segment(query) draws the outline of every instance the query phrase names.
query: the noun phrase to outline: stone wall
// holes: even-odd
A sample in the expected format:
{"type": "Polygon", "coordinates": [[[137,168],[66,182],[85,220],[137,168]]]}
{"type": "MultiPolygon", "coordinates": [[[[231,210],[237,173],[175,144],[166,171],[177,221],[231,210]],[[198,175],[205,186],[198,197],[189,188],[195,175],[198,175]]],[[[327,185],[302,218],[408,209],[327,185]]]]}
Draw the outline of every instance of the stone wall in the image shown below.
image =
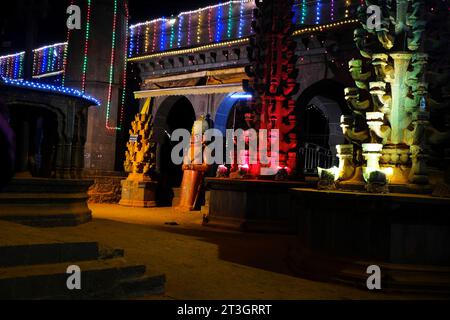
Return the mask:
{"type": "Polygon", "coordinates": [[[88,193],[89,198],[87,203],[119,203],[121,196],[121,180],[123,180],[127,177],[126,173],[118,172],[103,171],[85,170],[85,177],[94,181],[94,184],[89,188],[88,193]]]}

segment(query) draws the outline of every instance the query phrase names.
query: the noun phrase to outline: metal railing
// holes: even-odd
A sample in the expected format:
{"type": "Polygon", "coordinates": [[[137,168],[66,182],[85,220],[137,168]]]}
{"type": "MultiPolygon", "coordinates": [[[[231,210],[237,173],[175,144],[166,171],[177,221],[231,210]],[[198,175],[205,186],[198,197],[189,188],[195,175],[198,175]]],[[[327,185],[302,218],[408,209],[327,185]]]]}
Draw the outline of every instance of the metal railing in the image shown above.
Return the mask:
{"type": "Polygon", "coordinates": [[[305,174],[317,174],[318,170],[317,169],[318,167],[325,168],[331,168],[334,162],[334,158],[331,150],[325,148],[315,144],[311,143],[305,143],[305,145],[299,149],[299,154],[302,159],[302,162],[304,165],[303,169],[305,174]]]}

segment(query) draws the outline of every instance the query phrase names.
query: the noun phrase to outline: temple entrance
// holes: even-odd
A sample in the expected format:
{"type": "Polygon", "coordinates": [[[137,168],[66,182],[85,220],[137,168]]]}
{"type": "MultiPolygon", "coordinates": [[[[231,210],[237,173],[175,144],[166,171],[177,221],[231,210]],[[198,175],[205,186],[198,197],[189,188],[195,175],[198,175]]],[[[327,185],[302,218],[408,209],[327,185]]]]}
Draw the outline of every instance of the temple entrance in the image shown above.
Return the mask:
{"type": "Polygon", "coordinates": [[[191,132],[193,124],[196,118],[194,109],[190,101],[185,97],[169,97],[161,104],[156,114],[155,121],[155,140],[158,144],[157,149],[157,171],[159,172],[162,190],[161,194],[170,195],[165,199],[160,200],[169,205],[173,196],[172,189],[180,187],[182,181],[183,175],[182,165],[177,165],[172,162],[171,157],[172,148],[179,143],[170,141],[171,134],[177,129],[185,129],[191,132]]]}
{"type": "Polygon", "coordinates": [[[44,108],[27,105],[22,105],[19,104],[10,106],[10,123],[16,135],[16,157],[15,168],[16,176],[49,178],[55,175],[56,152],[58,140],[57,125],[58,127],[56,114],[44,108]]]}

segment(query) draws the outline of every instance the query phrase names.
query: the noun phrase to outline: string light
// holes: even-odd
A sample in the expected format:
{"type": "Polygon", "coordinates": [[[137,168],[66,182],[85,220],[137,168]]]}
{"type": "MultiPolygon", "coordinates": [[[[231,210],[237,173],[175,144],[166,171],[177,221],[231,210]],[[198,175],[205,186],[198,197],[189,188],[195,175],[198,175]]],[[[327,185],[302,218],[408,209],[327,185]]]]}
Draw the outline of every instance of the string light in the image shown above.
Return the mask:
{"type": "Polygon", "coordinates": [[[333,23],[335,20],[335,0],[331,0],[331,10],[330,14],[331,14],[330,18],[333,23]]]}
{"type": "Polygon", "coordinates": [[[178,24],[178,29],[177,42],[177,46],[178,48],[181,47],[182,32],[182,28],[184,20],[184,15],[180,15],[179,17],[178,24]]]}
{"type": "Polygon", "coordinates": [[[160,51],[164,51],[165,49],[165,38],[166,20],[163,16],[161,23],[161,28],[160,33],[161,31],[160,40],[160,51]]]}
{"type": "Polygon", "coordinates": [[[55,44],[49,45],[33,50],[33,63],[32,74],[33,78],[42,77],[47,74],[49,75],[53,75],[56,73],[60,74],[64,69],[64,58],[67,46],[67,43],[59,43],[55,44]]]}
{"type": "Polygon", "coordinates": [[[23,78],[23,64],[25,56],[25,52],[21,52],[17,53],[3,56],[0,56],[0,76],[13,79],[18,79],[23,78]]]}
{"type": "Polygon", "coordinates": [[[220,41],[221,36],[222,22],[221,24],[222,16],[222,6],[221,6],[217,8],[218,12],[217,15],[216,30],[216,34],[215,41],[218,42],[220,41]]]}
{"type": "Polygon", "coordinates": [[[198,13],[198,17],[197,34],[197,43],[198,45],[201,41],[201,37],[202,23],[202,12],[200,12],[198,13]]]}
{"type": "Polygon", "coordinates": [[[213,38],[211,26],[212,10],[212,8],[209,8],[208,13],[208,27],[209,41],[210,43],[213,42],[213,38]]]}
{"type": "Polygon", "coordinates": [[[148,52],[149,48],[149,37],[150,29],[150,25],[147,25],[145,28],[145,52],[148,52]]]}
{"type": "Polygon", "coordinates": [[[359,19],[349,19],[351,20],[346,20],[339,22],[312,27],[305,28],[294,31],[292,35],[296,36],[307,33],[320,32],[330,29],[339,27],[350,24],[355,24],[359,23],[359,19]]]}
{"type": "Polygon", "coordinates": [[[188,16],[188,40],[187,45],[190,46],[191,44],[191,22],[192,24],[191,17],[191,13],[189,13],[188,16]]]}
{"type": "Polygon", "coordinates": [[[87,0],[87,10],[86,27],[85,36],[84,51],[83,62],[82,73],[82,77],[81,90],[85,93],[86,81],[87,72],[88,60],[89,41],[90,29],[91,8],[91,0],[87,0]]]}
{"type": "Polygon", "coordinates": [[[111,55],[109,71],[109,80],[108,95],[106,109],[106,129],[111,130],[118,129],[109,125],[112,97],[112,92],[114,73],[115,52],[116,42],[116,37],[117,15],[117,4],[118,0],[114,0],[113,22],[112,35],[112,40],[111,55]]]}
{"type": "Polygon", "coordinates": [[[302,7],[301,24],[304,25],[305,23],[305,22],[307,14],[307,3],[306,1],[308,0],[302,0],[302,7]]]}
{"type": "Polygon", "coordinates": [[[98,106],[100,105],[100,101],[93,97],[85,94],[81,91],[70,88],[59,86],[55,86],[47,84],[35,82],[26,81],[22,80],[10,79],[3,77],[0,78],[5,84],[20,87],[28,88],[38,90],[55,93],[59,93],[80,98],[87,100],[93,103],[98,106]]]}
{"type": "Polygon", "coordinates": [[[153,53],[156,49],[156,44],[157,30],[157,26],[156,22],[153,26],[153,32],[152,47],[152,51],[153,53]]]}
{"type": "Polygon", "coordinates": [[[349,16],[349,8],[351,4],[351,1],[349,0],[345,0],[345,18],[348,18],[349,16]]]}
{"type": "MultiPolygon", "coordinates": [[[[188,46],[192,45],[194,38],[198,40],[199,27],[200,29],[200,33],[208,27],[208,36],[209,42],[219,42],[223,40],[222,36],[230,38],[233,36],[233,32],[234,27],[233,23],[235,20],[232,15],[233,11],[233,5],[241,5],[242,17],[239,22],[241,30],[242,30],[244,23],[244,10],[252,11],[254,4],[254,0],[233,0],[226,3],[221,3],[203,8],[198,8],[200,9],[180,13],[175,19],[178,21],[178,31],[177,46],[180,47],[184,44],[188,46]],[[231,12],[231,19],[229,19],[229,30],[226,34],[222,35],[223,28],[221,25],[223,16],[223,12],[222,8],[228,5],[231,12]],[[188,31],[184,36],[188,38],[184,42],[180,30],[183,16],[189,16],[188,31]],[[219,30],[219,37],[216,39],[212,30],[213,18],[218,26],[216,29],[216,34],[219,30]],[[197,26],[197,30],[192,30],[192,20],[194,15],[200,23],[197,26]],[[208,17],[208,26],[206,26],[206,17],[208,17]],[[245,7],[246,4],[251,4],[252,6],[245,7]],[[216,9],[216,16],[214,17],[213,13],[216,9]],[[192,33],[196,31],[196,35],[192,33]]],[[[130,26],[130,46],[137,55],[143,53],[139,50],[135,50],[135,39],[140,37],[140,35],[136,35],[136,30],[143,26],[154,25],[154,29],[156,29],[155,25],[163,20],[163,18],[154,19],[154,20],[138,23],[130,26]]],[[[242,31],[241,31],[239,37],[244,36],[242,31]]],[[[170,42],[165,46],[170,47],[170,42]]],[[[238,30],[239,26],[236,26],[236,30],[238,30]]],[[[205,40],[200,37],[200,41],[205,40]]],[[[200,42],[194,41],[198,44],[200,42]]]]}
{"type": "Polygon", "coordinates": [[[134,28],[130,28],[129,31],[130,34],[129,39],[130,37],[129,44],[128,53],[128,57],[131,57],[133,55],[134,45],[134,28]]]}
{"type": "Polygon", "coordinates": [[[121,129],[123,125],[124,112],[125,108],[126,93],[127,81],[127,68],[128,60],[127,62],[128,40],[128,28],[129,14],[129,10],[127,2],[125,0],[124,4],[125,10],[125,17],[126,33],[125,37],[124,58],[122,86],[122,93],[120,111],[119,126],[117,126],[121,129]]]}
{"type": "Polygon", "coordinates": [[[232,35],[232,26],[233,26],[232,22],[233,11],[232,2],[229,2],[228,15],[228,19],[227,34],[227,38],[230,39],[232,35]]]}
{"type": "Polygon", "coordinates": [[[241,0],[240,4],[239,17],[238,38],[242,38],[243,26],[244,22],[243,18],[244,8],[244,4],[242,0],[241,0]]]}
{"type": "Polygon", "coordinates": [[[170,22],[171,27],[170,38],[170,46],[171,50],[173,48],[173,44],[175,36],[175,23],[174,19],[171,19],[170,22]]]}
{"type": "Polygon", "coordinates": [[[320,24],[321,16],[321,1],[319,0],[317,0],[316,5],[316,19],[315,24],[320,24]]]}

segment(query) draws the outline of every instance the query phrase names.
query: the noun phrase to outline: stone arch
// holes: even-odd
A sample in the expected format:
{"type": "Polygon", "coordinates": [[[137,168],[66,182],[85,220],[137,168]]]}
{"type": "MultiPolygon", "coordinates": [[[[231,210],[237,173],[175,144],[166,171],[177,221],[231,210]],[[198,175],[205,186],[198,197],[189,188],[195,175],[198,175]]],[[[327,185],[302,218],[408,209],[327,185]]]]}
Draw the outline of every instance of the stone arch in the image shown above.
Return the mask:
{"type": "Polygon", "coordinates": [[[169,96],[163,100],[155,112],[154,117],[154,139],[157,144],[156,157],[156,163],[157,171],[162,175],[162,179],[167,179],[167,188],[177,187],[178,184],[181,183],[180,178],[181,166],[175,166],[170,159],[170,153],[175,142],[171,142],[169,136],[174,130],[182,128],[191,131],[194,122],[196,118],[196,114],[195,109],[190,100],[184,96],[169,96]]]}
{"type": "Polygon", "coordinates": [[[225,136],[227,127],[227,123],[229,116],[230,112],[235,104],[237,100],[232,97],[234,93],[231,93],[226,96],[225,97],[219,105],[219,106],[216,112],[215,119],[215,128],[221,131],[224,136],[225,136]]]}
{"type": "Polygon", "coordinates": [[[350,112],[346,104],[344,96],[344,85],[341,84],[335,81],[326,79],[318,82],[305,89],[298,98],[296,104],[297,113],[308,106],[312,105],[320,111],[328,122],[328,144],[333,155],[336,156],[336,145],[345,143],[345,138],[341,130],[340,123],[340,119],[343,114],[349,114],[350,112]]]}

